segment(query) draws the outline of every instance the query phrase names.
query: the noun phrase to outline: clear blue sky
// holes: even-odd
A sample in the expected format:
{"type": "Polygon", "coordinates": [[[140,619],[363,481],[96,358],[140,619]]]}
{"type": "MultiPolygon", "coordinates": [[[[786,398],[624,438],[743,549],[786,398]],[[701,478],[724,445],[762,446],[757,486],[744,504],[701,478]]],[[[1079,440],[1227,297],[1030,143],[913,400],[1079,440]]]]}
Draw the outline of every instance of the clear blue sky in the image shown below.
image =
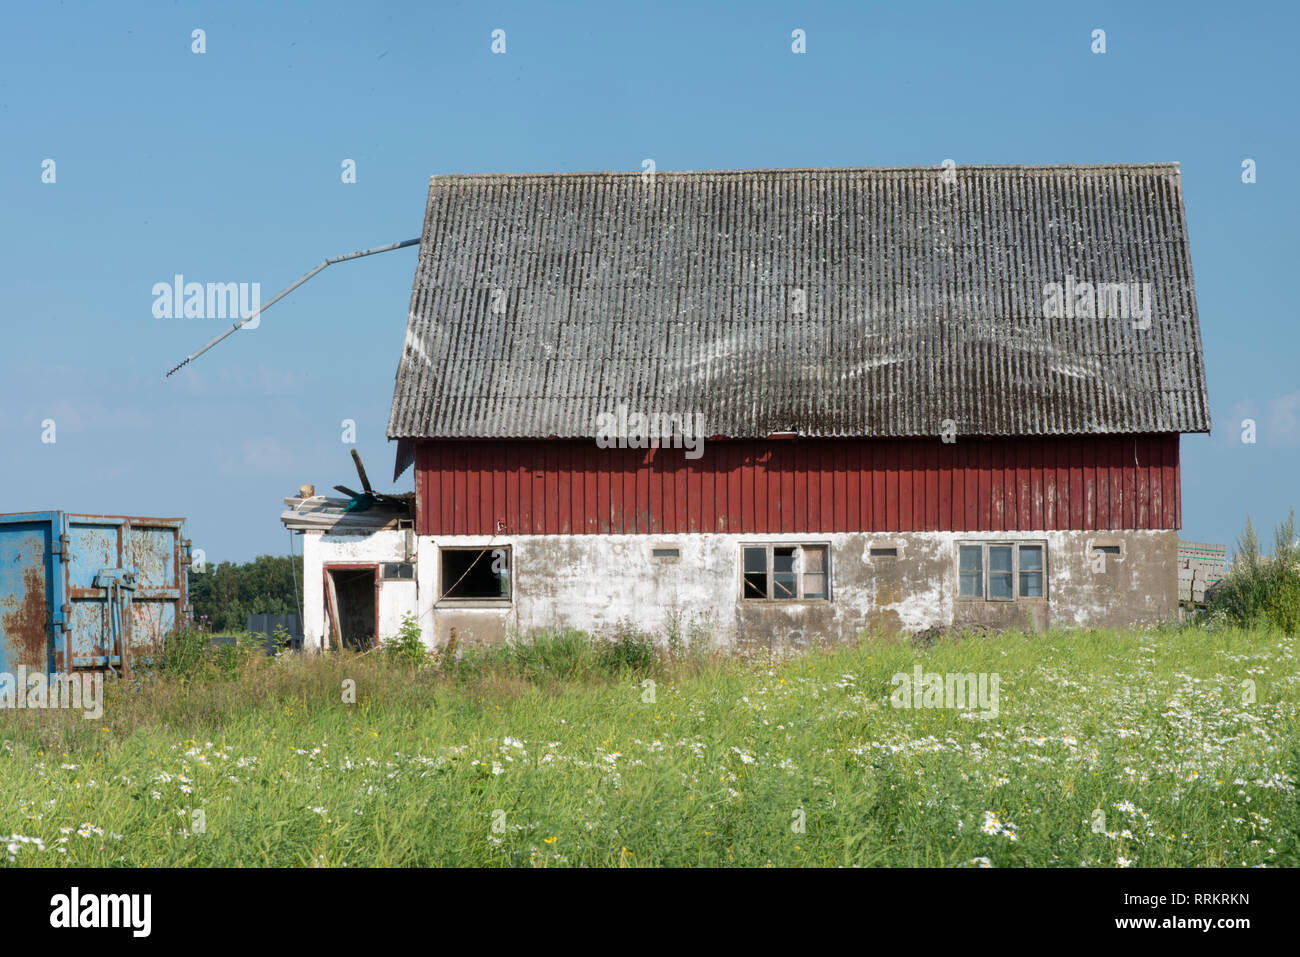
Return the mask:
{"type": "Polygon", "coordinates": [[[1300,328],[1296,295],[1298,4],[1166,3],[545,3],[514,3],[334,3],[13,4],[6,8],[0,55],[0,512],[39,509],[188,516],[191,537],[212,561],[288,551],[280,500],[304,482],[354,484],[340,421],[356,420],[358,448],[377,487],[388,488],[394,454],[384,430],[416,258],[414,248],[332,267],[173,379],[162,374],[221,329],[218,319],[155,319],[151,287],[180,273],[196,281],[260,281],[265,298],[329,255],[418,236],[430,173],[638,169],[647,156],[663,169],[1006,163],[1181,162],[1215,433],[1183,438],[1184,539],[1233,543],[1248,510],[1263,533],[1300,500],[1300,328]],[[1241,420],[1256,419],[1257,443],[1241,443],[1241,420]],[[1242,159],[1257,161],[1257,183],[1241,183],[1242,159]],[[793,29],[806,30],[807,54],[791,53],[793,29]],[[356,160],[357,183],[341,183],[342,160],[356,160]],[[1107,53],[1091,53],[1092,30],[1105,29],[1107,53]],[[506,55],[490,52],[495,28],[506,30],[506,55]],[[206,54],[190,52],[196,28],[206,30],[206,54]],[[55,160],[56,183],[42,183],[43,160],[55,160]],[[55,443],[42,443],[43,420],[55,420],[55,443]]]}

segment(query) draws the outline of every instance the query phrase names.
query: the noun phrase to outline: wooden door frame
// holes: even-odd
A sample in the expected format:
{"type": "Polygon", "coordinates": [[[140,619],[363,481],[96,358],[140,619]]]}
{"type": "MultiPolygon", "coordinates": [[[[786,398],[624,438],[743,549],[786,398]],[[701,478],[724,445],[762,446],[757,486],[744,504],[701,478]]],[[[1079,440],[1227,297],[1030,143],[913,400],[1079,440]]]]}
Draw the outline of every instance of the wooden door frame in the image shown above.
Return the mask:
{"type": "MultiPolygon", "coordinates": [[[[380,563],[323,563],[322,568],[322,582],[327,614],[327,630],[332,627],[338,612],[330,600],[330,574],[336,570],[371,570],[374,574],[374,616],[373,647],[379,647],[381,640],[379,632],[380,608],[380,563]]],[[[345,639],[341,632],[341,619],[339,619],[339,636],[340,648],[346,648],[345,639]]]]}

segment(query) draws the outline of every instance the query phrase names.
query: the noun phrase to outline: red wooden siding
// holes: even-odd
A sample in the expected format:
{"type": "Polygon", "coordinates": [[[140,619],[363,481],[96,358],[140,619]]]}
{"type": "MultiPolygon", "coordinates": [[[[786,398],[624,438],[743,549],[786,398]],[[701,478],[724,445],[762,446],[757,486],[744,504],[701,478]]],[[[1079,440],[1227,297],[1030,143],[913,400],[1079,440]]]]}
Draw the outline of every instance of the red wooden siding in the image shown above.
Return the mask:
{"type": "Polygon", "coordinates": [[[417,450],[418,531],[422,534],[569,534],[729,532],[737,533],[954,530],[975,531],[1066,529],[1172,529],[1181,526],[1178,435],[970,440],[945,445],[937,439],[706,441],[702,458],[689,460],[680,449],[600,449],[591,440],[513,441],[424,441],[417,450]]]}

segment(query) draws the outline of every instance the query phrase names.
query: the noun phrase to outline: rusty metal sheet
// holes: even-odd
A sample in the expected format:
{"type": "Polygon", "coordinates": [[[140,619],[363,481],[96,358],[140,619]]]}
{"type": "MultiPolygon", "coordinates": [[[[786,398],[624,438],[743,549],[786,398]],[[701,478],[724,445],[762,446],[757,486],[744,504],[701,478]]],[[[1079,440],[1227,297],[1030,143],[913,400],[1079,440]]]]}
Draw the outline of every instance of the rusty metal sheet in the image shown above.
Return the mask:
{"type": "Polygon", "coordinates": [[[121,666],[121,648],[130,647],[133,657],[160,652],[165,635],[183,619],[182,610],[187,599],[183,541],[184,519],[71,514],[66,517],[69,542],[68,577],[79,588],[90,587],[89,592],[72,592],[69,637],[73,668],[121,666]]]}
{"type": "Polygon", "coordinates": [[[19,666],[44,670],[53,667],[54,609],[59,605],[61,595],[54,587],[58,561],[51,546],[57,541],[59,523],[57,513],[34,513],[23,516],[0,516],[0,672],[14,673],[19,666]]]}

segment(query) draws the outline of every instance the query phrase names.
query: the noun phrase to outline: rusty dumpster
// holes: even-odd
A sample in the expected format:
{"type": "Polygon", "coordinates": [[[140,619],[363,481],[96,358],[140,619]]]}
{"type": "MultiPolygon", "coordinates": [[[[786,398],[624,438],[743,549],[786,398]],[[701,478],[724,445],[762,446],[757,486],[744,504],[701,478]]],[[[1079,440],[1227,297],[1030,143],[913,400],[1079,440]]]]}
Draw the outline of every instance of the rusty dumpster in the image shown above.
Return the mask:
{"type": "Polygon", "coordinates": [[[184,519],[82,514],[51,511],[0,514],[0,672],[13,672],[19,665],[51,672],[129,668],[132,661],[160,652],[164,636],[188,618],[187,582],[190,553],[184,519]]]}

